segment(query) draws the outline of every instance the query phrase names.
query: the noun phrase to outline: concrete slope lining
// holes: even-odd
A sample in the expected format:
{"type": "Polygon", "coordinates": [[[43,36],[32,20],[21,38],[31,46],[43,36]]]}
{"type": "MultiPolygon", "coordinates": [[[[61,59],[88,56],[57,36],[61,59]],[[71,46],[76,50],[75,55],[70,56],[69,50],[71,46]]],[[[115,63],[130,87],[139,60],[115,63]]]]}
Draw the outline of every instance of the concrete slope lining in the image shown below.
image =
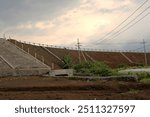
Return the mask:
{"type": "MultiPolygon", "coordinates": [[[[29,58],[37,59],[35,60],[39,62],[39,63],[44,65],[44,66],[49,68],[50,70],[50,67],[43,62],[36,58],[30,54],[28,53],[30,52],[27,52],[22,49],[9,41],[7,41],[8,43],[13,45],[21,51],[29,56],[31,57],[29,58]]],[[[28,51],[29,51],[29,50],[28,49],[28,51]]]]}
{"type": "Polygon", "coordinates": [[[17,46],[3,39],[0,39],[0,44],[2,45],[1,48],[3,51],[2,53],[1,51],[1,53],[5,59],[11,63],[14,67],[19,67],[19,64],[24,64],[24,68],[26,66],[27,68],[31,66],[32,64],[33,68],[37,68],[39,67],[44,68],[48,68],[50,67],[46,65],[40,61],[29,54],[23,50],[17,47],[15,47],[17,46]],[[17,61],[12,59],[13,58],[17,59],[17,61]],[[6,54],[8,53],[11,55],[6,54]]]}
{"type": "Polygon", "coordinates": [[[50,67],[41,62],[30,55],[26,53],[22,50],[17,48],[14,44],[9,44],[11,43],[4,39],[0,39],[0,67],[1,65],[0,72],[0,76],[16,76],[33,75],[39,75],[46,74],[50,72],[50,67]]]}
{"type": "MultiPolygon", "coordinates": [[[[5,58],[0,55],[1,62],[2,60],[4,61],[0,63],[6,63],[10,68],[15,69],[14,66],[11,65],[5,58]]],[[[0,66],[3,67],[5,66],[0,66]]]]}

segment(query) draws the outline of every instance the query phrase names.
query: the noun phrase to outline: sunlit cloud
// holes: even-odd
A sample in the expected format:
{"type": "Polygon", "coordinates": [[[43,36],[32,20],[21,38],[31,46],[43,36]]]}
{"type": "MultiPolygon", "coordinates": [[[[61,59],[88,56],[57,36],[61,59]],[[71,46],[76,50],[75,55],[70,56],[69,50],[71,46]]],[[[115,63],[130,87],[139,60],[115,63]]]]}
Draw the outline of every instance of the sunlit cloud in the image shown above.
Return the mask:
{"type": "MultiPolygon", "coordinates": [[[[113,29],[116,26],[120,23],[132,13],[139,5],[143,3],[142,1],[128,0],[83,0],[71,2],[73,0],[70,0],[68,4],[70,4],[73,6],[66,9],[65,6],[59,10],[63,9],[63,11],[56,15],[52,15],[49,9],[47,13],[45,9],[42,13],[41,11],[39,15],[37,18],[37,13],[32,12],[30,15],[32,15],[32,17],[30,20],[30,16],[27,20],[21,21],[17,21],[19,22],[15,24],[17,25],[13,25],[4,29],[0,29],[2,33],[6,33],[10,35],[13,35],[13,37],[19,40],[36,42],[48,44],[59,45],[71,46],[75,46],[77,38],[79,38],[82,44],[85,45],[90,45],[92,41],[93,42],[97,43],[97,41],[101,40],[103,36],[113,29]],[[40,18],[40,14],[43,18],[40,18]],[[44,13],[45,15],[41,14],[44,13]]],[[[149,25],[148,21],[150,18],[149,16],[145,21],[144,25],[140,24],[136,26],[134,30],[130,30],[130,31],[118,37],[115,41],[122,41],[127,42],[131,40],[131,39],[135,39],[134,42],[139,36],[139,32],[142,28],[144,33],[140,36],[147,39],[148,37],[148,29],[149,25]]],[[[37,6],[32,7],[37,9],[39,4],[40,6],[40,2],[38,2],[37,6]]],[[[59,6],[60,4],[58,1],[54,4],[59,6]]],[[[30,3],[30,1],[26,1],[26,5],[30,3]]],[[[94,45],[90,47],[96,48],[98,47],[94,46],[94,45]]],[[[41,6],[43,9],[45,4],[42,4],[44,6],[41,6]]],[[[55,14],[53,9],[52,14],[55,14]]],[[[48,2],[47,0],[47,4],[51,4],[48,2]]],[[[55,9],[56,11],[58,12],[60,11],[55,9]]],[[[110,45],[109,48],[111,48],[112,47],[110,45]]],[[[112,46],[113,49],[115,47],[113,46],[112,46]]],[[[1,21],[0,19],[0,23],[1,25],[1,21]]]]}

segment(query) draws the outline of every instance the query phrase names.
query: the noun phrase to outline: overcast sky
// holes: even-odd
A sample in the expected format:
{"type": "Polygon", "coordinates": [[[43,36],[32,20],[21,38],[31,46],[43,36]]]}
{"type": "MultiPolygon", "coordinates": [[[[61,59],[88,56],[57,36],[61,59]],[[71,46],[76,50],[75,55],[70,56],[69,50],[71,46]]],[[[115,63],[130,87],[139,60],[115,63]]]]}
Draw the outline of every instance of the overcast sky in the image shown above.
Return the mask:
{"type": "MultiPolygon", "coordinates": [[[[0,0],[0,35],[2,38],[4,33],[8,39],[9,37],[24,41],[36,42],[41,43],[53,45],[59,45],[70,46],[75,47],[76,42],[78,37],[82,44],[82,48],[87,48],[112,49],[134,50],[141,47],[142,48],[138,50],[143,50],[141,43],[143,39],[146,41],[148,46],[146,47],[150,52],[150,15],[147,15],[150,11],[150,8],[147,7],[150,6],[150,1],[144,2],[147,0],[0,0]],[[133,24],[137,21],[146,15],[147,16],[135,25],[130,28],[126,31],[114,38],[113,34],[117,33],[117,31],[130,22],[144,10],[147,8],[147,10],[134,21],[129,26],[133,24]],[[145,2],[144,6],[142,7],[131,17],[122,25],[116,30],[105,38],[103,37],[107,34],[123,21],[136,10],[139,6],[143,4],[145,2]]],[[[124,30],[127,28],[129,27],[125,27],[124,30]]]]}

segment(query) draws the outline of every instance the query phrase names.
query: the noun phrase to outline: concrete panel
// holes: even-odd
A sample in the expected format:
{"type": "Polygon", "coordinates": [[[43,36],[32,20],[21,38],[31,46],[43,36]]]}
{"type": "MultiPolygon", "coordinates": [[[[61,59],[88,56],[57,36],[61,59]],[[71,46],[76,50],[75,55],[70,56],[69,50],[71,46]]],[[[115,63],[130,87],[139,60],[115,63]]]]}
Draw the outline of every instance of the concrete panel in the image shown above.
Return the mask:
{"type": "Polygon", "coordinates": [[[50,73],[51,76],[68,76],[72,77],[73,75],[73,69],[62,69],[58,70],[52,70],[50,73]]]}

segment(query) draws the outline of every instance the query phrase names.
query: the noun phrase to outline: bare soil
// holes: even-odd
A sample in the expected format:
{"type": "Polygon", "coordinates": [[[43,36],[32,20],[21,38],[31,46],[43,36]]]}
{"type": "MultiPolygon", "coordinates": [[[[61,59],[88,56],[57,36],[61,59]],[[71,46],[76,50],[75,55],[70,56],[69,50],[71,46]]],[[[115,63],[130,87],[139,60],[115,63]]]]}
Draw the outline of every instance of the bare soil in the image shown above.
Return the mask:
{"type": "MultiPolygon", "coordinates": [[[[84,62],[86,57],[87,62],[88,61],[91,61],[91,58],[94,60],[96,61],[103,62],[113,68],[115,68],[121,65],[125,65],[132,66],[139,65],[139,64],[143,65],[145,64],[144,60],[144,53],[134,52],[123,52],[124,55],[130,59],[133,63],[129,62],[120,52],[111,52],[93,51],[83,51],[83,54],[81,54],[81,61],[84,62]],[[91,57],[90,59],[89,56],[91,57]],[[83,56],[84,54],[84,58],[83,56]]],[[[22,44],[23,44],[24,50],[24,51],[28,52],[28,48],[30,51],[29,53],[34,57],[36,52],[37,58],[41,61],[42,61],[42,57],[44,57],[44,63],[51,67],[53,62],[54,68],[54,69],[58,69],[63,68],[64,64],[59,60],[40,46],[36,46],[29,44],[27,44],[23,43],[13,40],[8,40],[11,42],[15,44],[19,47],[22,48],[22,44]]],[[[69,54],[71,57],[73,61],[73,64],[77,64],[79,63],[78,58],[78,51],[76,50],[72,50],[64,48],[57,48],[47,47],[47,49],[57,56],[62,60],[65,58],[63,57],[69,54]]],[[[150,53],[147,53],[147,62],[149,66],[150,64],[150,53]]]]}
{"type": "Polygon", "coordinates": [[[130,100],[134,99],[135,100],[149,100],[150,98],[150,84],[145,84],[137,82],[133,82],[115,81],[109,81],[95,80],[91,81],[87,80],[78,80],[66,78],[56,78],[32,76],[33,77],[14,77],[0,78],[0,99],[4,100],[8,99],[13,100],[42,100],[53,100],[57,99],[62,100],[79,100],[77,99],[86,100],[92,100],[97,99],[97,100],[101,99],[116,100],[123,100],[125,99],[130,100]]]}

